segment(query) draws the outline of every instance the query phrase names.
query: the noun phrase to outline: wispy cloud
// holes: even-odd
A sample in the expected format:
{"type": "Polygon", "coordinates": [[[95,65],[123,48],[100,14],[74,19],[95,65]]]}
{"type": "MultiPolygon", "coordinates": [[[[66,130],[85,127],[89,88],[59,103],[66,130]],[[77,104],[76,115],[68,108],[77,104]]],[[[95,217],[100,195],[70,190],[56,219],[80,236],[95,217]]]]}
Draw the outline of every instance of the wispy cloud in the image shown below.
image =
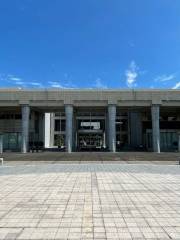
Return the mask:
{"type": "Polygon", "coordinates": [[[154,81],[157,82],[164,82],[172,80],[176,78],[176,76],[177,75],[173,74],[168,75],[165,74],[161,75],[155,78],[154,81]]]}
{"type": "Polygon", "coordinates": [[[180,82],[177,82],[172,88],[172,89],[176,89],[180,88],[180,82]]]}
{"type": "Polygon", "coordinates": [[[65,88],[57,81],[49,81],[48,83],[51,87],[56,88],[65,88]]]}
{"type": "Polygon", "coordinates": [[[60,84],[65,88],[72,89],[73,88],[77,88],[77,87],[71,80],[72,76],[70,74],[66,73],[64,73],[63,82],[63,84],[60,84]]]}
{"type": "Polygon", "coordinates": [[[131,62],[128,68],[125,73],[126,79],[126,83],[129,88],[136,87],[137,85],[136,80],[137,82],[138,72],[139,68],[137,66],[135,62],[136,61],[131,61],[131,62]]]}
{"type": "Polygon", "coordinates": [[[4,86],[7,82],[7,85],[16,86],[19,88],[20,86],[21,88],[28,87],[43,87],[43,84],[41,82],[35,81],[26,81],[22,78],[21,77],[10,74],[0,74],[0,79],[3,83],[4,86]]]}
{"type": "Polygon", "coordinates": [[[33,82],[29,83],[29,84],[35,87],[43,87],[42,83],[38,82],[33,82]]]}
{"type": "Polygon", "coordinates": [[[103,83],[101,78],[97,78],[94,85],[95,88],[106,89],[107,87],[108,86],[103,83]]]}
{"type": "Polygon", "coordinates": [[[76,85],[74,85],[71,81],[67,80],[66,79],[65,83],[61,83],[60,81],[48,81],[49,86],[55,88],[69,88],[67,89],[72,88],[77,88],[76,85]]]}
{"type": "Polygon", "coordinates": [[[77,86],[70,81],[67,81],[67,82],[63,84],[64,88],[77,88],[77,86]]]}
{"type": "Polygon", "coordinates": [[[18,77],[14,77],[10,75],[9,77],[8,75],[9,79],[9,80],[17,82],[20,81],[22,81],[22,79],[18,77]]]}
{"type": "Polygon", "coordinates": [[[22,78],[9,74],[8,75],[4,77],[4,81],[9,82],[12,84],[18,85],[19,87],[19,85],[23,87],[23,85],[24,87],[26,83],[25,82],[22,78]]]}
{"type": "Polygon", "coordinates": [[[23,81],[16,81],[15,84],[18,85],[25,85],[25,82],[23,81]]]}
{"type": "Polygon", "coordinates": [[[76,87],[71,81],[67,79],[68,77],[68,76],[65,72],[64,77],[66,78],[64,83],[62,85],[60,81],[49,81],[45,83],[43,83],[37,80],[36,82],[35,80],[29,81],[25,80],[22,78],[18,76],[11,74],[4,74],[0,73],[0,85],[1,83],[4,87],[5,85],[9,86],[9,85],[14,87],[15,86],[23,88],[27,87],[32,88],[42,88],[48,86],[46,87],[59,88],[76,88],[76,87]]]}
{"type": "Polygon", "coordinates": [[[19,86],[19,85],[23,87],[35,87],[40,88],[38,87],[43,87],[43,84],[41,82],[35,81],[29,81],[27,82],[22,79],[22,78],[11,75],[6,76],[8,77],[8,81],[12,82],[17,85],[19,86]]]}

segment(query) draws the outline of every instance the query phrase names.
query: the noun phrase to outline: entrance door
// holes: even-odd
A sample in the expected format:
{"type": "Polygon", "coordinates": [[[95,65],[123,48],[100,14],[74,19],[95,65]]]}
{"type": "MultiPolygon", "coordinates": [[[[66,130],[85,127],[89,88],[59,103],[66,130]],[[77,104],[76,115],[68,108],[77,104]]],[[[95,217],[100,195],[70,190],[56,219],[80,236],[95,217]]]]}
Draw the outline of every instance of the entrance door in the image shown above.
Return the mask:
{"type": "Polygon", "coordinates": [[[80,133],[78,137],[78,146],[79,150],[85,151],[92,150],[101,150],[103,147],[103,134],[99,133],[80,133]]]}

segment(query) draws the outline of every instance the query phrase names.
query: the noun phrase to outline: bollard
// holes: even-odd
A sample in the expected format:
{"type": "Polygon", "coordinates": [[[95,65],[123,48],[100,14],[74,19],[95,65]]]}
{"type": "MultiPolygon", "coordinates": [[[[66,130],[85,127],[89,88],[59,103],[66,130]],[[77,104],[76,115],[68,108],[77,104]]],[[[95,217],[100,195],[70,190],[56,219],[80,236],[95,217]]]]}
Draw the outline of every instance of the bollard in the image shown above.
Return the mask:
{"type": "Polygon", "coordinates": [[[2,157],[0,158],[1,164],[3,167],[4,159],[2,157]]]}

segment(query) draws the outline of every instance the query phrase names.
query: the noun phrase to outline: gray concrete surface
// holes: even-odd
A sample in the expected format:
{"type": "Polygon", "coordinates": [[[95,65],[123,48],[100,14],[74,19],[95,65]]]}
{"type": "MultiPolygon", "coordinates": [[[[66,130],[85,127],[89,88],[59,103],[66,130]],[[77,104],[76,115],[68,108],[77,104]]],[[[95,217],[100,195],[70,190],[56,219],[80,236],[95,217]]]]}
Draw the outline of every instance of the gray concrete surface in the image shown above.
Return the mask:
{"type": "Polygon", "coordinates": [[[105,152],[74,152],[70,154],[63,152],[37,152],[24,154],[20,153],[7,152],[2,155],[4,158],[6,164],[12,165],[12,164],[16,165],[18,162],[22,164],[26,164],[38,162],[61,163],[81,163],[85,162],[86,163],[90,162],[103,163],[141,163],[166,164],[170,164],[177,165],[180,158],[180,153],[163,153],[157,154],[159,153],[145,152],[121,152],[117,153],[105,152]]]}
{"type": "Polygon", "coordinates": [[[32,239],[36,240],[41,239],[112,239],[176,239],[180,239],[180,166],[176,165],[146,164],[121,164],[113,162],[99,163],[88,163],[60,164],[34,161],[34,165],[22,165],[23,161],[19,161],[20,165],[15,161],[9,161],[15,166],[8,166],[0,167],[0,239],[32,239]]]}

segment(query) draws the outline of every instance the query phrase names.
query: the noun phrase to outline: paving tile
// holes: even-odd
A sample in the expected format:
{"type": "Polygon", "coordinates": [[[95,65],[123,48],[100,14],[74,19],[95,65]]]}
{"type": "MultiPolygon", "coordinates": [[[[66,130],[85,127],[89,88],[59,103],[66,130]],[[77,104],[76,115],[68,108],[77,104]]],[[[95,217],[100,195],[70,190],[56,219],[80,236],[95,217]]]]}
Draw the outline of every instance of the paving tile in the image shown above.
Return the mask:
{"type": "Polygon", "coordinates": [[[150,239],[180,239],[180,167],[176,165],[170,165],[152,164],[148,161],[147,164],[105,163],[95,163],[91,161],[84,163],[71,163],[55,164],[49,161],[49,163],[45,162],[26,164],[18,163],[0,168],[0,239],[38,240],[42,239],[55,240],[76,239],[88,240],[97,239],[150,239]]]}

